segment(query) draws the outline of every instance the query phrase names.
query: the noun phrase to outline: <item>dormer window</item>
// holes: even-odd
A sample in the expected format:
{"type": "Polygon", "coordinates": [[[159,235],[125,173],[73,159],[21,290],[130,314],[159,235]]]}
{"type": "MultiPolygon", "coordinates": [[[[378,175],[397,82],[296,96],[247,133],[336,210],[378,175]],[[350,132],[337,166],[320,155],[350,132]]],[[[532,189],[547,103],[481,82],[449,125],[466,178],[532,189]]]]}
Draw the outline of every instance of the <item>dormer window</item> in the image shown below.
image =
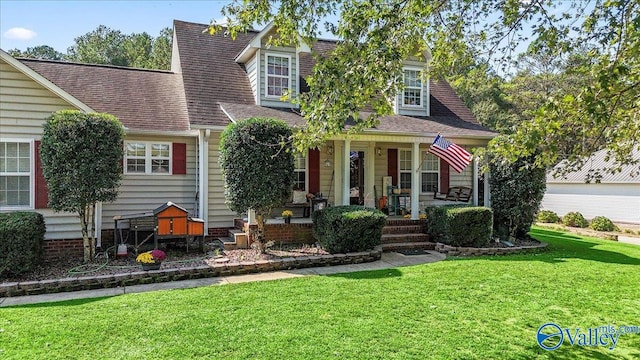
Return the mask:
{"type": "Polygon", "coordinates": [[[270,97],[280,97],[288,92],[290,88],[290,77],[291,57],[278,55],[266,54],[266,70],[265,74],[267,87],[267,91],[266,95],[270,97]]]}
{"type": "Polygon", "coordinates": [[[423,92],[422,79],[422,70],[406,69],[404,71],[404,88],[402,102],[402,106],[411,107],[422,107],[423,92]]]}

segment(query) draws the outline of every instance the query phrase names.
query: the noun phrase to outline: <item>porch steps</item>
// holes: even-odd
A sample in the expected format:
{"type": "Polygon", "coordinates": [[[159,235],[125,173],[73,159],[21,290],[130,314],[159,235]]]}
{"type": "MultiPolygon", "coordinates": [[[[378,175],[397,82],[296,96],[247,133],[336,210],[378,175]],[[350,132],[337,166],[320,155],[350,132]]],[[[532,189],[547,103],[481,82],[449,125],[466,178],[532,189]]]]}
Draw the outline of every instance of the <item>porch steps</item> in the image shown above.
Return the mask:
{"type": "Polygon", "coordinates": [[[235,228],[229,229],[227,237],[222,237],[218,238],[218,241],[221,242],[225,250],[244,249],[248,247],[247,234],[241,230],[235,228]]]}
{"type": "Polygon", "coordinates": [[[392,243],[382,244],[382,248],[384,252],[388,252],[401,250],[416,249],[431,250],[435,250],[435,243],[427,242],[405,242],[401,243],[392,243]]]}
{"type": "Polygon", "coordinates": [[[382,234],[381,244],[402,243],[410,242],[412,243],[425,242],[429,242],[429,237],[427,234],[417,233],[396,233],[392,234],[382,234]]]}
{"type": "Polygon", "coordinates": [[[434,250],[436,244],[429,242],[429,236],[423,232],[423,222],[416,220],[393,219],[387,221],[387,223],[382,232],[383,232],[381,240],[383,251],[393,251],[415,249],[434,250]]]}

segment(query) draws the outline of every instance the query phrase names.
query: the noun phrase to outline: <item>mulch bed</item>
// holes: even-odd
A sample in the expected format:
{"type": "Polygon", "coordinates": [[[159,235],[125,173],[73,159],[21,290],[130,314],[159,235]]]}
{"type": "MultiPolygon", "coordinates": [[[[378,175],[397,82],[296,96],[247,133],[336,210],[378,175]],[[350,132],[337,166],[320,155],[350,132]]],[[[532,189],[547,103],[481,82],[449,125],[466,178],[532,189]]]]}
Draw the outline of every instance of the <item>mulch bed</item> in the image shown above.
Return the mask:
{"type": "MultiPolygon", "coordinates": [[[[188,253],[182,250],[172,249],[167,249],[167,259],[162,262],[162,269],[183,268],[205,265],[211,265],[222,262],[229,263],[250,262],[260,260],[273,260],[283,258],[298,257],[316,255],[325,255],[330,254],[320,248],[313,245],[278,246],[268,249],[262,254],[253,249],[226,250],[221,252],[214,250],[214,244],[206,244],[205,249],[209,249],[205,254],[195,251],[188,253]]],[[[74,277],[108,275],[136,272],[141,270],[141,266],[135,262],[135,255],[130,253],[126,258],[99,258],[84,265],[81,259],[67,259],[40,265],[29,273],[18,277],[3,278],[1,282],[20,282],[59,279],[74,277]]]]}

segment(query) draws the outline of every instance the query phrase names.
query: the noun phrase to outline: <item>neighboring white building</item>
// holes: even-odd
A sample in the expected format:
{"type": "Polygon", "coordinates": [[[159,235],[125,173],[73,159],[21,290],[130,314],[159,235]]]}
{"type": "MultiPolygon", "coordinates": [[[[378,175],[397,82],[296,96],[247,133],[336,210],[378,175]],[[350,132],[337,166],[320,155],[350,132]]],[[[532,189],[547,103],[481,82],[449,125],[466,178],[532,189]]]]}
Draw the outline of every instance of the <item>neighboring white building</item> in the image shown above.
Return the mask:
{"type": "MultiPolygon", "coordinates": [[[[570,173],[566,177],[556,179],[551,175],[547,175],[547,190],[541,204],[541,209],[554,211],[560,216],[564,216],[567,212],[577,211],[583,214],[584,218],[591,219],[597,216],[605,216],[613,221],[640,224],[640,165],[625,166],[620,173],[612,174],[603,172],[603,176],[599,183],[585,183],[586,176],[590,170],[604,169],[612,165],[605,160],[606,151],[602,150],[593,154],[590,160],[585,164],[581,170],[570,173]]],[[[633,155],[635,159],[640,159],[640,151],[636,150],[633,155]]]]}

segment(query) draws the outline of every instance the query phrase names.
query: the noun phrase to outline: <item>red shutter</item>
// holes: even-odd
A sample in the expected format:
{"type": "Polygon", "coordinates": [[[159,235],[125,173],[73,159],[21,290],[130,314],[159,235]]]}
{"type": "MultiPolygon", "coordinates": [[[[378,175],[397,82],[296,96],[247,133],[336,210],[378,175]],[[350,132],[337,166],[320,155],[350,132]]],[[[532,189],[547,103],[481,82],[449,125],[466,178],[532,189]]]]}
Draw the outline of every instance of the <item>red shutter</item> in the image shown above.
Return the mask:
{"type": "Polygon", "coordinates": [[[40,157],[40,141],[34,141],[34,150],[35,172],[35,208],[38,209],[48,208],[48,194],[46,184],[43,173],[42,164],[40,157]]]}
{"type": "Polygon", "coordinates": [[[439,192],[444,193],[448,191],[449,187],[449,183],[450,169],[449,165],[445,160],[441,159],[440,160],[440,187],[439,192]]]}
{"type": "Polygon", "coordinates": [[[396,149],[388,149],[388,158],[387,162],[388,164],[388,168],[387,175],[392,177],[392,182],[393,186],[398,184],[397,180],[398,174],[398,150],[396,149]]]}
{"type": "Polygon", "coordinates": [[[173,174],[186,174],[186,143],[172,143],[173,169],[173,174]]]}
{"type": "Polygon", "coordinates": [[[320,192],[320,153],[318,149],[309,149],[308,154],[308,161],[309,181],[308,192],[315,194],[316,193],[320,192]]]}

